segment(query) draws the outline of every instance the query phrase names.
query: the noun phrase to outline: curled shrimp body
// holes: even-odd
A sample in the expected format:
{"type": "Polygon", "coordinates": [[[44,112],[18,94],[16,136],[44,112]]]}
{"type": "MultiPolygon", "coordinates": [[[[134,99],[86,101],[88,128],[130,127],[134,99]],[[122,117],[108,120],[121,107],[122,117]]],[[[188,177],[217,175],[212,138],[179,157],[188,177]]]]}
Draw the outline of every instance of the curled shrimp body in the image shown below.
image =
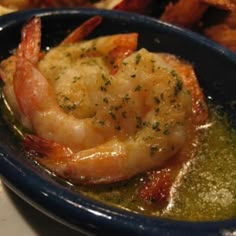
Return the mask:
{"type": "MultiPolygon", "coordinates": [[[[12,74],[13,91],[16,101],[16,109],[24,125],[31,129],[35,136],[26,135],[24,143],[26,148],[34,150],[44,155],[38,161],[60,176],[76,183],[108,183],[130,178],[137,174],[160,166],[182,148],[186,139],[187,128],[191,122],[192,106],[191,97],[180,74],[159,55],[148,51],[144,49],[134,52],[137,45],[137,33],[106,36],[92,40],[75,43],[62,44],[48,52],[40,59],[40,27],[36,19],[31,21],[24,27],[22,41],[17,50],[15,62],[15,70],[12,74]]],[[[6,87],[11,82],[6,82],[6,87]]]]}
{"type": "Polygon", "coordinates": [[[178,60],[175,56],[169,54],[161,53],[160,52],[160,57],[182,76],[183,81],[185,84],[189,92],[191,93],[192,97],[192,121],[194,125],[201,125],[205,123],[207,121],[208,117],[208,111],[203,92],[200,87],[199,83],[198,83],[196,75],[193,68],[189,63],[182,61],[178,60]]]}

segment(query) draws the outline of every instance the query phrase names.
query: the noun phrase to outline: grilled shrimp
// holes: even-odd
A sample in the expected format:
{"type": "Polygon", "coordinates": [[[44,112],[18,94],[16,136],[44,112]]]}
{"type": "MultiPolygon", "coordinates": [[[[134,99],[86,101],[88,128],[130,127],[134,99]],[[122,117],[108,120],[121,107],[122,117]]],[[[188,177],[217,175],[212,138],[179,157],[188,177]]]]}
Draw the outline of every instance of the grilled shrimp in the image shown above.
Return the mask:
{"type": "Polygon", "coordinates": [[[24,27],[22,40],[17,50],[13,63],[11,67],[1,67],[6,89],[13,85],[9,97],[16,97],[16,104],[12,104],[24,125],[31,129],[35,135],[26,135],[24,142],[26,148],[35,150],[44,156],[37,160],[60,176],[76,183],[110,183],[129,178],[135,175],[160,166],[182,148],[185,142],[188,124],[191,122],[192,106],[191,96],[180,74],[159,55],[148,51],[144,49],[134,52],[137,45],[137,33],[132,33],[101,37],[96,39],[77,43],[62,44],[48,52],[40,60],[40,26],[39,19],[35,18],[24,27]],[[10,76],[5,73],[9,68],[13,68],[10,76]]]}

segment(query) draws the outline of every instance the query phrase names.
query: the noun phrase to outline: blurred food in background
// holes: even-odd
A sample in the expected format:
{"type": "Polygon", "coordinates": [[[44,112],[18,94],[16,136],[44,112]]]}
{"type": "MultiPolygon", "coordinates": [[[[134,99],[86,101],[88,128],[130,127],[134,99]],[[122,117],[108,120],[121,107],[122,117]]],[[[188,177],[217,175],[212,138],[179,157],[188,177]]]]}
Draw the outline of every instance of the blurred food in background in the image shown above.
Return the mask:
{"type": "Polygon", "coordinates": [[[9,13],[15,10],[20,10],[33,8],[54,7],[90,7],[106,9],[113,9],[134,12],[151,16],[172,24],[192,30],[205,35],[211,39],[235,52],[236,52],[236,0],[144,0],[69,0],[0,0],[0,15],[9,13]]]}
{"type": "Polygon", "coordinates": [[[6,14],[7,14],[14,11],[14,9],[8,8],[0,5],[0,16],[6,14]]]}

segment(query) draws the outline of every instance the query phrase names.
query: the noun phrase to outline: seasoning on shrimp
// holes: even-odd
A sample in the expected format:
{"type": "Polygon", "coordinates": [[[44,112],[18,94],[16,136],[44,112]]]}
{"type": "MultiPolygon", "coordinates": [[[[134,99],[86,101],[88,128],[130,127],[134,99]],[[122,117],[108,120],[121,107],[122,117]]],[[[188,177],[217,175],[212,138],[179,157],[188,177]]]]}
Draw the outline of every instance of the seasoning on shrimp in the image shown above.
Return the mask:
{"type": "Polygon", "coordinates": [[[34,18],[25,25],[22,32],[22,40],[17,49],[15,54],[1,63],[1,75],[5,84],[4,91],[9,104],[20,120],[34,135],[25,134],[24,143],[25,148],[41,153],[43,157],[36,160],[60,176],[75,183],[94,184],[120,181],[161,166],[167,160],[175,157],[185,144],[188,130],[194,123],[192,105],[202,116],[202,122],[207,116],[207,109],[200,111],[194,102],[200,99],[204,101],[198,83],[191,68],[175,57],[167,54],[152,53],[144,49],[137,50],[138,33],[131,33],[106,36],[86,41],[82,40],[89,31],[82,28],[89,26],[92,31],[102,20],[98,17],[83,24],[58,46],[44,53],[40,52],[41,34],[41,23],[39,18],[34,18]],[[199,91],[191,94],[193,86],[199,91]]]}

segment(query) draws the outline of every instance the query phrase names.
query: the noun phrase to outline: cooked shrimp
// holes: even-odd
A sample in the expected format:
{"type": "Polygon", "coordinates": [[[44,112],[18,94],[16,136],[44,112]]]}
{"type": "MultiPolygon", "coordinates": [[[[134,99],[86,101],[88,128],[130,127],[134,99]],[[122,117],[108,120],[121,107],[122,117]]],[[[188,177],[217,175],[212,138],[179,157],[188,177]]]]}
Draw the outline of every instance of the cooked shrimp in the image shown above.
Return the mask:
{"type": "Polygon", "coordinates": [[[174,68],[182,77],[183,81],[188,89],[192,96],[192,121],[189,125],[187,129],[187,138],[184,145],[178,153],[172,158],[165,163],[162,167],[162,169],[158,169],[147,173],[146,177],[144,180],[142,188],[140,190],[140,197],[144,200],[149,204],[157,204],[156,206],[160,207],[160,205],[167,205],[172,186],[184,163],[192,157],[196,152],[196,142],[198,142],[197,129],[196,131],[197,126],[204,124],[208,118],[208,111],[205,99],[202,91],[196,77],[193,67],[189,63],[181,61],[172,55],[163,53],[159,54],[159,55],[163,60],[174,68]]]}
{"type": "MultiPolygon", "coordinates": [[[[39,58],[40,40],[40,28],[39,19],[35,18],[24,27],[22,35],[22,41],[13,60],[6,60],[1,64],[5,82],[5,91],[7,91],[7,99],[14,111],[21,116],[22,123],[28,128],[34,130],[39,135],[48,139],[54,139],[59,142],[69,146],[73,149],[86,148],[104,141],[107,135],[101,135],[94,129],[93,120],[91,119],[78,120],[73,116],[69,116],[57,104],[54,93],[45,78],[36,67],[37,62],[39,58]],[[9,78],[6,79],[6,72],[9,72],[9,78]],[[69,131],[66,136],[63,130],[69,131]],[[63,124],[63,129],[57,128],[63,124]],[[12,80],[14,85],[14,93],[13,91],[12,80]],[[27,80],[27,78],[32,78],[32,80],[27,80]],[[32,63],[30,60],[32,57],[32,63]],[[85,138],[85,133],[87,138],[85,138]]],[[[83,53],[82,57],[86,54],[89,60],[92,53],[99,54],[108,53],[118,47],[124,44],[124,38],[129,42],[129,38],[131,38],[131,43],[135,44],[130,46],[134,49],[137,44],[137,34],[126,34],[124,35],[117,35],[98,40],[97,50],[95,50],[94,43],[93,41],[87,45],[92,48],[87,48],[85,53],[82,48],[83,53]],[[104,49],[104,43],[108,46],[104,49]]],[[[78,74],[71,74],[73,81],[78,74]]],[[[61,47],[67,48],[64,40],[61,47]]],[[[69,105],[64,104],[64,108],[68,109],[69,105]]],[[[69,44],[68,46],[69,50],[71,48],[69,44]]],[[[104,82],[104,77],[101,81],[104,82]]],[[[83,62],[82,62],[82,64],[88,64],[83,62]]],[[[71,71],[73,72],[73,67],[71,71]]]]}
{"type": "Polygon", "coordinates": [[[91,146],[90,142],[97,144],[104,141],[104,137],[94,130],[92,123],[92,120],[87,119],[79,120],[74,117],[63,112],[57,103],[53,92],[47,81],[34,64],[37,62],[39,53],[40,43],[39,45],[40,38],[38,32],[40,31],[38,23],[39,19],[35,18],[24,27],[22,41],[18,48],[16,56],[16,69],[13,81],[14,85],[14,91],[21,113],[22,123],[29,128],[35,131],[38,135],[48,139],[53,139],[64,144],[69,146],[73,149],[87,148],[91,146]],[[58,127],[62,127],[59,130],[58,127]]]}
{"type": "Polygon", "coordinates": [[[163,54],[159,54],[161,58],[180,74],[188,90],[191,94],[192,98],[192,118],[193,122],[195,125],[199,125],[203,124],[207,121],[208,117],[208,111],[206,102],[202,91],[199,84],[195,73],[192,65],[186,62],[178,60],[175,56],[168,54],[161,53],[163,54]]]}
{"type": "MultiPolygon", "coordinates": [[[[19,111],[17,103],[13,89],[13,76],[15,72],[16,68],[16,57],[17,56],[13,55],[8,58],[4,60],[0,64],[0,77],[5,83],[4,89],[4,93],[12,110],[16,116],[19,116],[19,111]]],[[[21,50],[30,52],[29,57],[34,56],[34,59],[31,60],[36,62],[34,63],[37,64],[38,60],[43,58],[46,53],[39,52],[40,48],[41,28],[41,22],[38,18],[34,18],[31,23],[22,30],[22,37],[24,37],[25,32],[27,27],[31,27],[31,33],[27,33],[30,35],[32,44],[31,45],[29,40],[25,40],[26,43],[25,48],[28,44],[32,46],[31,50],[21,50]],[[32,51],[34,49],[38,50],[33,53],[32,51]],[[37,46],[37,42],[39,43],[37,46]]],[[[82,40],[90,33],[101,23],[102,19],[100,16],[94,16],[86,21],[69,34],[59,45],[65,45],[71,43],[78,42],[82,40]]]]}
{"type": "MultiPolygon", "coordinates": [[[[18,55],[18,66],[20,66],[20,58],[24,58],[31,61],[33,64],[37,64],[37,63],[39,59],[41,31],[41,22],[39,18],[36,18],[32,19],[31,24],[28,24],[23,28],[22,33],[22,42],[19,46],[18,55]],[[24,42],[28,42],[27,44],[24,42]]],[[[12,110],[16,115],[16,116],[20,116],[20,114],[19,109],[14,90],[13,81],[13,76],[16,70],[17,60],[17,56],[13,55],[8,58],[2,61],[0,65],[0,75],[3,80],[5,84],[4,89],[4,93],[10,106],[12,110]]]]}
{"type": "Polygon", "coordinates": [[[160,166],[181,149],[185,142],[188,124],[191,119],[191,96],[187,91],[180,75],[157,54],[151,53],[144,49],[131,53],[136,48],[137,42],[137,33],[129,34],[108,36],[84,42],[59,46],[51,50],[37,64],[40,42],[36,21],[30,21],[24,28],[22,40],[17,50],[15,73],[13,77],[14,91],[18,106],[18,111],[24,124],[34,132],[36,136],[26,136],[25,145],[46,156],[38,161],[59,175],[77,183],[109,183],[129,178],[137,174],[160,166]],[[111,73],[114,63],[112,57],[118,62],[118,69],[115,73],[111,73]],[[117,48],[123,48],[116,53],[117,48]],[[125,41],[129,44],[123,46],[125,41]],[[29,38],[35,38],[34,42],[29,38]],[[118,59],[113,56],[117,54],[118,59]]]}
{"type": "Polygon", "coordinates": [[[70,43],[74,43],[82,40],[83,39],[88,35],[101,23],[102,19],[103,18],[99,16],[95,16],[86,21],[81,25],[78,27],[67,36],[60,44],[61,45],[65,45],[70,43]]]}
{"type": "Polygon", "coordinates": [[[25,142],[24,142],[28,149],[33,149],[39,153],[46,155],[47,156],[38,161],[61,177],[72,180],[71,181],[75,183],[92,184],[116,182],[120,180],[128,179],[133,176],[151,169],[160,165],[169,157],[173,155],[182,143],[178,139],[183,135],[176,130],[172,136],[170,142],[167,146],[174,142],[176,146],[171,149],[165,150],[158,149],[158,147],[142,139],[133,139],[131,138],[121,141],[115,138],[101,145],[95,146],[94,148],[86,149],[76,153],[71,152],[71,150],[63,146],[56,143],[33,136],[26,136],[25,142]]]}

